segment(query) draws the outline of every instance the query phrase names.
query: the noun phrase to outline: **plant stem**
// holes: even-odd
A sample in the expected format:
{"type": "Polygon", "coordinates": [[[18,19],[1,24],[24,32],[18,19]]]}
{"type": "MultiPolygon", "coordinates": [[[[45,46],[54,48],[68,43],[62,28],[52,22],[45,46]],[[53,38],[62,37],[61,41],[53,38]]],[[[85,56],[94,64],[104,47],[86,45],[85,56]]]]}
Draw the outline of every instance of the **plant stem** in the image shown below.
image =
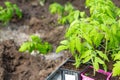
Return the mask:
{"type": "Polygon", "coordinates": [[[95,73],[94,64],[93,58],[91,58],[91,59],[93,66],[93,74],[95,77],[95,73]]]}
{"type": "Polygon", "coordinates": [[[108,40],[106,40],[105,47],[105,54],[107,54],[107,48],[108,40]]]}

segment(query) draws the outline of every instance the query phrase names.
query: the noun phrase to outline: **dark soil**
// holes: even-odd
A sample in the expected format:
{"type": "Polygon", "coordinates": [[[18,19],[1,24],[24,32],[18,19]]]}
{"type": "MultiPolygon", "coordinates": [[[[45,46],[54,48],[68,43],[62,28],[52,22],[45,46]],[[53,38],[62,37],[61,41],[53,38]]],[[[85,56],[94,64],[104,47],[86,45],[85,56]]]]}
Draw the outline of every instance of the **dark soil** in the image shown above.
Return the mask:
{"type": "Polygon", "coordinates": [[[85,72],[84,76],[85,75],[95,80],[106,80],[108,76],[98,72],[96,72],[94,76],[93,71],[93,69],[89,69],[85,72]]]}
{"type": "Polygon", "coordinates": [[[120,80],[120,77],[111,77],[110,80],[120,80]]]}
{"type": "Polygon", "coordinates": [[[63,69],[71,70],[75,71],[80,72],[84,70],[86,68],[87,68],[88,65],[82,65],[78,68],[75,67],[75,62],[71,61],[68,61],[60,67],[63,69]]]}
{"type": "Polygon", "coordinates": [[[59,65],[56,63],[59,63],[59,61],[47,61],[43,59],[45,57],[39,56],[35,57],[30,55],[31,54],[25,53],[20,53],[18,52],[18,48],[15,44],[13,40],[8,40],[10,41],[5,41],[2,43],[0,43],[0,72],[1,70],[0,75],[0,80],[44,80],[44,79],[46,76],[47,75],[54,69],[56,65],[59,65]]]}

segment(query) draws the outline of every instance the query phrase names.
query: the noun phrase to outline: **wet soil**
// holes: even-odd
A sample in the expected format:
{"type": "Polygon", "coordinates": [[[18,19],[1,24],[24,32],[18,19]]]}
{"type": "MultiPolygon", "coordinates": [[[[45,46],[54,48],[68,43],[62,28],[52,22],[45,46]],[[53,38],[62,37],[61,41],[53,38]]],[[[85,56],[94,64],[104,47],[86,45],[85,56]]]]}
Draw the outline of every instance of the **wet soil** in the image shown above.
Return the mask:
{"type": "Polygon", "coordinates": [[[69,59],[66,63],[61,66],[61,69],[65,70],[63,69],[70,70],[80,72],[84,71],[85,67],[86,69],[88,65],[82,65],[78,68],[75,67],[75,62],[73,61],[69,61],[69,59]]]}
{"type": "Polygon", "coordinates": [[[84,76],[85,75],[91,78],[91,79],[98,80],[106,80],[108,76],[109,75],[105,75],[101,73],[97,72],[96,72],[94,76],[93,71],[94,73],[93,69],[89,69],[85,72],[84,76]]]}
{"type": "Polygon", "coordinates": [[[51,61],[53,60],[45,60],[43,56],[40,55],[35,57],[36,56],[31,56],[30,54],[26,53],[22,53],[18,52],[18,46],[16,46],[15,42],[12,40],[7,40],[9,41],[5,41],[1,43],[0,44],[0,72],[1,70],[0,75],[0,80],[44,80],[46,76],[50,74],[50,72],[52,72],[55,68],[55,67],[59,65],[60,61],[62,61],[62,58],[60,58],[57,60],[51,61]]]}
{"type": "Polygon", "coordinates": [[[110,80],[120,80],[120,77],[116,76],[118,77],[111,77],[110,80]]]}

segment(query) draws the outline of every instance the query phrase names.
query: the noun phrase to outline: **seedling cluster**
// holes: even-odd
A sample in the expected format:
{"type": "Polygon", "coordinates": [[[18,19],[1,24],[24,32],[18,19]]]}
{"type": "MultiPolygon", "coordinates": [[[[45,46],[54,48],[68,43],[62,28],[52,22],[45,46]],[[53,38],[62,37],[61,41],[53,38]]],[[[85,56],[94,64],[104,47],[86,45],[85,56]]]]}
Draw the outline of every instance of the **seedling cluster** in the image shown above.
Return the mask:
{"type": "Polygon", "coordinates": [[[60,15],[60,19],[58,20],[62,20],[62,23],[66,23],[68,21],[70,25],[67,30],[65,36],[65,40],[62,40],[56,51],[57,53],[63,50],[69,50],[75,59],[76,62],[75,63],[76,67],[78,67],[82,64],[91,63],[95,69],[94,72],[100,68],[100,64],[106,72],[108,70],[108,66],[110,66],[105,64],[113,60],[114,63],[112,71],[114,77],[115,76],[120,75],[120,69],[119,71],[120,63],[120,8],[117,7],[112,1],[113,0],[86,0],[86,8],[89,8],[90,14],[89,16],[84,13],[86,12],[82,12],[73,8],[69,3],[69,5],[67,4],[70,9],[67,9],[71,11],[67,11],[65,10],[67,6],[61,6],[60,4],[56,4],[56,3],[50,6],[50,9],[52,13],[57,13],[60,15]],[[55,8],[52,7],[56,5],[58,6],[55,8]]]}
{"type": "Polygon", "coordinates": [[[30,38],[30,40],[25,42],[25,43],[22,44],[19,50],[21,52],[27,52],[27,51],[31,53],[33,51],[37,51],[41,54],[46,54],[50,51],[52,50],[52,46],[47,42],[43,42],[42,39],[37,36],[33,35],[31,35],[30,38]]]}
{"type": "Polygon", "coordinates": [[[17,18],[22,18],[22,13],[20,9],[16,4],[12,4],[11,2],[6,1],[5,3],[5,7],[1,6],[0,7],[0,21],[4,23],[5,24],[9,22],[13,17],[14,15],[15,17],[15,15],[19,17],[17,18]]]}
{"type": "Polygon", "coordinates": [[[69,3],[65,4],[65,6],[63,6],[57,3],[54,3],[50,5],[49,9],[52,14],[56,14],[57,13],[59,17],[58,18],[58,23],[63,24],[68,24],[69,22],[69,24],[73,22],[74,20],[79,19],[80,19],[80,18],[85,16],[85,12],[80,12],[79,10],[75,10],[75,8],[69,3]]]}

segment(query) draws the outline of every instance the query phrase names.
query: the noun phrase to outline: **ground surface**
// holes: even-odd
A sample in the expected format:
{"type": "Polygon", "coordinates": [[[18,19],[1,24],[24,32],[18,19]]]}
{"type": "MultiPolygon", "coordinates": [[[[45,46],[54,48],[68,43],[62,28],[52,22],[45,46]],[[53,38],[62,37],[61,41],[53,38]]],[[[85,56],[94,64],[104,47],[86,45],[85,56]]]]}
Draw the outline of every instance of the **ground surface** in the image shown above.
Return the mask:
{"type": "MultiPolygon", "coordinates": [[[[39,0],[8,0],[12,2],[12,3],[16,3],[21,9],[23,13],[23,18],[19,20],[15,18],[13,18],[9,24],[5,26],[4,26],[0,24],[0,80],[43,80],[64,60],[69,55],[65,54],[60,54],[56,55],[55,53],[55,49],[57,45],[58,45],[60,40],[64,39],[64,34],[66,30],[66,27],[61,25],[57,23],[57,15],[51,15],[49,12],[48,8],[50,4],[56,1],[62,4],[64,4],[68,1],[69,1],[74,5],[76,9],[83,10],[85,10],[89,15],[89,11],[84,7],[84,0],[46,0],[46,2],[44,6],[40,6],[39,4],[39,0]],[[36,57],[26,53],[19,53],[18,51],[19,47],[24,41],[28,40],[30,34],[35,34],[41,37],[43,40],[47,41],[52,44],[54,48],[52,52],[47,56],[41,56],[43,55],[36,56],[36,57]]],[[[115,5],[120,6],[120,1],[118,0],[112,0],[117,4],[115,5]]],[[[0,6],[1,4],[3,7],[3,3],[7,0],[1,0],[0,2],[0,6]]]]}

